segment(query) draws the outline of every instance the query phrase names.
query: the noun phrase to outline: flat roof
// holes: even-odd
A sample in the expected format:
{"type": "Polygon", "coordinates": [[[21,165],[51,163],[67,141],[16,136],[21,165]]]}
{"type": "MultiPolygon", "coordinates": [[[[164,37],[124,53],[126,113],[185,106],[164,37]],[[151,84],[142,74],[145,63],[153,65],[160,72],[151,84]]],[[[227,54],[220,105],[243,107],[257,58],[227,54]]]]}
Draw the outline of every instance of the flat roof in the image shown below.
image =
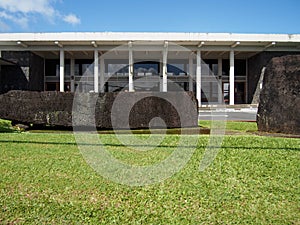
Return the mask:
{"type": "Polygon", "coordinates": [[[268,42],[272,41],[279,42],[300,42],[300,34],[260,34],[230,33],[173,33],[151,32],[63,32],[59,33],[0,33],[0,42],[11,41],[92,41],[113,41],[168,41],[207,41],[230,42],[234,41],[247,42],[268,42]]]}
{"type": "Polygon", "coordinates": [[[239,58],[243,58],[251,56],[262,51],[281,51],[300,52],[300,34],[269,34],[225,33],[174,33],[170,32],[166,33],[160,32],[63,32],[59,33],[0,33],[0,51],[31,51],[45,58],[57,57],[59,51],[62,49],[70,55],[76,57],[78,54],[83,52],[80,56],[85,55],[91,59],[94,50],[105,52],[115,49],[115,51],[128,51],[128,43],[133,42],[133,51],[161,51],[167,40],[169,42],[168,49],[169,52],[178,52],[178,46],[183,47],[191,51],[195,51],[201,49],[204,53],[204,57],[217,57],[233,49],[237,52],[239,58]]]}

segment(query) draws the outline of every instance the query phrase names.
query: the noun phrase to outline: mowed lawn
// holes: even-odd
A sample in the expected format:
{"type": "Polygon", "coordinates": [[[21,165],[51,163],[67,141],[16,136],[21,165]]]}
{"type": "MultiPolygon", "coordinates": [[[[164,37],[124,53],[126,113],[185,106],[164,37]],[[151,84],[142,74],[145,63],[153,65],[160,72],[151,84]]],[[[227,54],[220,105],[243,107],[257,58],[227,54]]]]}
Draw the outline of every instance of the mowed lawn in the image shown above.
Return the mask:
{"type": "MultiPolygon", "coordinates": [[[[201,134],[197,149],[188,164],[179,172],[172,177],[158,184],[140,187],[130,187],[114,183],[100,176],[86,163],[76,145],[74,134],[68,133],[0,133],[0,224],[89,224],[206,224],[300,224],[300,196],[299,179],[300,139],[266,137],[247,134],[243,131],[255,129],[255,125],[251,124],[240,125],[236,124],[230,124],[232,130],[243,130],[242,135],[226,136],[221,149],[212,165],[203,172],[199,172],[199,164],[202,158],[209,136],[201,134]]],[[[107,144],[108,148],[116,157],[145,165],[151,162],[161,160],[172,152],[172,148],[164,147],[168,144],[176,143],[178,135],[168,135],[163,146],[151,151],[134,153],[118,143],[113,134],[101,134],[102,140],[107,144]]],[[[147,138],[147,134],[140,134],[140,139],[147,138]]]]}

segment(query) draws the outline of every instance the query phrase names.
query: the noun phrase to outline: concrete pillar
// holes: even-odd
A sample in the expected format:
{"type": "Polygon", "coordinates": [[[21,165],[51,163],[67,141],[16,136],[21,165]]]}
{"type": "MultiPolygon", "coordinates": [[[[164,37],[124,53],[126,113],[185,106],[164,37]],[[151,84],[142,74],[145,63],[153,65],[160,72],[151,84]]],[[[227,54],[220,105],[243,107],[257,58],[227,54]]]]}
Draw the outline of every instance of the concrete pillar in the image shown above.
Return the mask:
{"type": "Polygon", "coordinates": [[[167,62],[168,46],[168,42],[165,42],[165,44],[163,52],[163,75],[162,73],[163,77],[163,92],[167,92],[167,62]]]}
{"type": "Polygon", "coordinates": [[[197,57],[196,64],[197,62],[196,78],[196,97],[198,101],[199,105],[200,108],[201,104],[201,60],[202,62],[201,57],[201,51],[199,50],[197,50],[197,57]]]}
{"type": "Polygon", "coordinates": [[[128,46],[129,44],[129,92],[133,92],[134,91],[133,76],[134,70],[133,72],[134,68],[133,53],[132,46],[132,42],[129,42],[128,46]]]}
{"type": "Polygon", "coordinates": [[[159,75],[159,84],[160,92],[163,92],[163,79],[161,75],[162,75],[163,68],[163,64],[161,61],[159,64],[160,77],[159,75]]]}
{"type": "Polygon", "coordinates": [[[193,91],[193,79],[194,75],[193,60],[193,55],[192,53],[189,57],[189,91],[193,91]]]}
{"type": "Polygon", "coordinates": [[[62,48],[60,51],[60,92],[64,92],[64,65],[65,67],[64,62],[64,51],[62,48]]]}
{"type": "Polygon", "coordinates": [[[105,72],[105,64],[104,57],[102,56],[100,56],[100,92],[103,93],[104,93],[105,89],[104,88],[105,84],[104,80],[105,72]]]}
{"type": "Polygon", "coordinates": [[[223,100],[222,85],[222,58],[218,58],[218,80],[217,78],[218,82],[218,103],[221,104],[222,104],[223,100]]]}
{"type": "Polygon", "coordinates": [[[70,87],[71,85],[70,89],[71,87],[71,92],[75,92],[75,59],[73,58],[71,58],[70,63],[70,70],[71,82],[70,87]]]}
{"type": "Polygon", "coordinates": [[[248,94],[249,90],[248,89],[248,80],[249,82],[248,75],[248,68],[249,70],[248,65],[248,57],[246,60],[246,97],[245,101],[247,101],[244,103],[249,103],[249,101],[248,96],[249,98],[248,94]]]}
{"type": "Polygon", "coordinates": [[[94,92],[97,93],[99,92],[99,82],[98,78],[99,74],[99,55],[98,50],[95,49],[94,52],[94,92]]]}
{"type": "Polygon", "coordinates": [[[230,66],[229,79],[230,83],[229,81],[230,88],[229,93],[230,94],[229,97],[229,103],[230,105],[234,105],[234,94],[235,96],[234,89],[235,89],[234,82],[234,72],[235,74],[234,69],[234,52],[232,49],[230,52],[230,66]]]}

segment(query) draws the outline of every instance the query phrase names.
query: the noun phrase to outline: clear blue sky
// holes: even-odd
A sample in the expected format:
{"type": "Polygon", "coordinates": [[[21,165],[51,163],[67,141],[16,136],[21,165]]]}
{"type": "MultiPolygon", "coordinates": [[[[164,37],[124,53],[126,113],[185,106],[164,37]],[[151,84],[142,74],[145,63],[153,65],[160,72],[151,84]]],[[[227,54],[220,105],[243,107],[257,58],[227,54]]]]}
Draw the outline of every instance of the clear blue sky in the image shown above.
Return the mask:
{"type": "Polygon", "coordinates": [[[107,31],[148,32],[222,32],[245,33],[300,33],[300,0],[203,0],[184,0],[180,1],[172,0],[153,0],[149,1],[137,0],[96,0],[92,1],[86,0],[0,0],[0,32],[51,32],[74,31],[107,31]]]}

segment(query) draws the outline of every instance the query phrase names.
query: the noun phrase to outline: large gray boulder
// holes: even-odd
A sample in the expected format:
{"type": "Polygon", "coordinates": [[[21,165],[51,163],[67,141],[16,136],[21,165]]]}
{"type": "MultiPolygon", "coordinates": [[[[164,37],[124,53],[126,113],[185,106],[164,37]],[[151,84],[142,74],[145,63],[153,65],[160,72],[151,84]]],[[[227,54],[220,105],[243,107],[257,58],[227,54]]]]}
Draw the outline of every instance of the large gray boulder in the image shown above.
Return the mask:
{"type": "Polygon", "coordinates": [[[260,101],[258,109],[257,122],[259,131],[270,132],[275,132],[291,134],[300,134],[300,55],[292,55],[288,56],[278,57],[272,59],[267,66],[263,82],[263,88],[260,97],[260,101]]]}
{"type": "Polygon", "coordinates": [[[76,126],[87,127],[92,124],[98,128],[105,129],[117,128],[122,129],[127,129],[148,128],[150,121],[153,127],[161,127],[161,120],[153,119],[158,117],[162,119],[168,128],[183,127],[197,127],[198,123],[197,102],[192,92],[175,92],[161,93],[139,92],[126,92],[104,93],[100,94],[92,93],[80,93],[76,94],[76,101],[73,101],[75,93],[47,92],[15,91],[11,91],[0,96],[0,118],[11,120],[17,123],[47,126],[72,127],[74,124],[73,115],[75,119],[76,126]],[[111,125],[113,120],[114,126],[111,125]]]}

